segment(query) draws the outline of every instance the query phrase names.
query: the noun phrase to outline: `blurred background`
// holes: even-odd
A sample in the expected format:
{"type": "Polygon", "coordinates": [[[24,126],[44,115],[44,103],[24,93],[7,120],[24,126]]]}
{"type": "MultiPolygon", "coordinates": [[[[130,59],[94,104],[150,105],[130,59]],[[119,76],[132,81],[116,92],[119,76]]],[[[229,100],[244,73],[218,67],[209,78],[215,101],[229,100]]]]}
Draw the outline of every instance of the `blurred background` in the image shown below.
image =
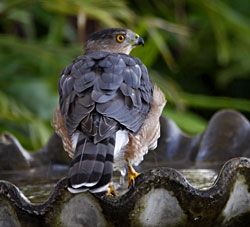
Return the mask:
{"type": "Polygon", "coordinates": [[[83,54],[83,44],[89,34],[97,30],[108,27],[126,27],[135,31],[145,39],[145,48],[138,48],[132,52],[133,56],[139,57],[148,67],[152,80],[158,84],[165,93],[168,102],[163,114],[174,120],[183,131],[192,135],[203,131],[206,127],[208,121],[217,110],[224,108],[237,109],[250,119],[250,0],[205,0],[201,1],[193,0],[168,0],[156,1],[134,0],[43,0],[39,1],[29,0],[0,0],[0,133],[6,131],[10,132],[16,136],[25,148],[32,150],[37,149],[44,145],[53,132],[51,124],[51,119],[58,100],[57,89],[57,82],[63,68],[70,63],[77,56],[83,54]]]}

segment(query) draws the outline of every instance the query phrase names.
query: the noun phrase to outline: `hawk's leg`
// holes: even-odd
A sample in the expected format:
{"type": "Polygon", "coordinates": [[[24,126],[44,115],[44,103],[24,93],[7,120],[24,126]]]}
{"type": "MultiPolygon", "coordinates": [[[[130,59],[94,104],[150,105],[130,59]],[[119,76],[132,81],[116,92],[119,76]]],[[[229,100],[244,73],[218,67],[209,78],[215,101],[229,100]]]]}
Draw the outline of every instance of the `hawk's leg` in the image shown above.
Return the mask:
{"type": "Polygon", "coordinates": [[[135,170],[129,161],[127,159],[128,169],[128,186],[129,188],[134,186],[135,180],[135,179],[141,174],[135,171],[135,170]]]}
{"type": "Polygon", "coordinates": [[[108,196],[117,196],[118,194],[115,189],[113,185],[113,183],[109,183],[108,190],[106,194],[108,196]]]}

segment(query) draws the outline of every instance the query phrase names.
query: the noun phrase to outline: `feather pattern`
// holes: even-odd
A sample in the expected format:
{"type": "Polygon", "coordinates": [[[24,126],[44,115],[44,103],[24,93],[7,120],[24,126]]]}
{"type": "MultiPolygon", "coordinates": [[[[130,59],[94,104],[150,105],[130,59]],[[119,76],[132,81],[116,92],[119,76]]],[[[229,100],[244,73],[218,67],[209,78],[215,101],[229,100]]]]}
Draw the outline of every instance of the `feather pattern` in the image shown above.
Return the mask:
{"type": "Polygon", "coordinates": [[[156,148],[157,144],[157,141],[160,136],[160,124],[159,119],[161,115],[163,109],[166,103],[165,97],[164,95],[159,88],[155,85],[153,95],[153,99],[151,103],[151,108],[142,126],[137,134],[129,134],[129,140],[126,151],[125,152],[125,158],[129,160],[132,165],[137,165],[142,161],[144,156],[148,151],[148,150],[152,150],[156,148]]]}
{"type": "Polygon", "coordinates": [[[59,96],[60,111],[64,121],[68,136],[77,138],[77,145],[73,152],[74,156],[69,173],[69,182],[73,191],[82,190],[99,191],[100,188],[104,188],[111,180],[113,169],[113,160],[116,135],[116,132],[120,130],[126,130],[133,134],[138,132],[142,126],[150,110],[150,104],[152,100],[153,86],[149,79],[147,70],[140,60],[125,54],[118,53],[98,52],[93,52],[76,58],[62,73],[59,83],[59,96]]]}

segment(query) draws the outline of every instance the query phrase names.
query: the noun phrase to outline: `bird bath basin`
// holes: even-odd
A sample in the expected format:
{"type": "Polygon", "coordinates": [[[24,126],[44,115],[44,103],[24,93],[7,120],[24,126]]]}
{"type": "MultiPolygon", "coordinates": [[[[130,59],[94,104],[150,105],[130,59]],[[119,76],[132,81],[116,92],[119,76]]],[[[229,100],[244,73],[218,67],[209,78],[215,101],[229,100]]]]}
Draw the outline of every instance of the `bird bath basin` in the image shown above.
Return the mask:
{"type": "MultiPolygon", "coordinates": [[[[53,135],[46,146],[40,150],[31,154],[26,151],[12,135],[4,135],[0,144],[0,226],[150,226],[247,226],[250,216],[250,158],[250,123],[242,114],[234,111],[224,110],[215,114],[209,122],[207,129],[201,134],[194,136],[185,135],[172,121],[166,118],[161,118],[161,136],[157,150],[148,153],[143,162],[137,169],[141,173],[135,182],[134,187],[128,190],[125,183],[119,190],[119,197],[109,197],[100,194],[93,195],[87,192],[74,195],[67,191],[67,179],[63,178],[67,174],[68,166],[70,161],[63,151],[61,141],[58,136],[53,135]]],[[[115,182],[119,182],[119,178],[115,178],[115,182]]]]}
{"type": "MultiPolygon", "coordinates": [[[[51,192],[55,186],[57,182],[40,182],[34,183],[22,181],[23,182],[15,182],[15,184],[32,203],[41,203],[45,202],[48,198],[51,192]]],[[[217,176],[217,172],[211,169],[182,169],[184,170],[180,170],[180,171],[183,175],[194,188],[201,189],[205,190],[212,186],[217,176]]],[[[119,189],[118,190],[119,195],[126,193],[128,190],[126,186],[126,181],[123,186],[119,189]]],[[[117,183],[119,180],[117,177],[115,180],[117,183]]]]}

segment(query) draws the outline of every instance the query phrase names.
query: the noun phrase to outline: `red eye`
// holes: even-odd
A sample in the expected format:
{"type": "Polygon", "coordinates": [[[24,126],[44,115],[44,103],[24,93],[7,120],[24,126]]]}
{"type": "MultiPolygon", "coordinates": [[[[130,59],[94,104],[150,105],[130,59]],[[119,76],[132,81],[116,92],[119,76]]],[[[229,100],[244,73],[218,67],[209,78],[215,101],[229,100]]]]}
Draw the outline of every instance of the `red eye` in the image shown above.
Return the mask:
{"type": "Polygon", "coordinates": [[[124,42],[125,38],[125,36],[121,34],[118,34],[116,37],[116,41],[120,43],[124,42]]]}

